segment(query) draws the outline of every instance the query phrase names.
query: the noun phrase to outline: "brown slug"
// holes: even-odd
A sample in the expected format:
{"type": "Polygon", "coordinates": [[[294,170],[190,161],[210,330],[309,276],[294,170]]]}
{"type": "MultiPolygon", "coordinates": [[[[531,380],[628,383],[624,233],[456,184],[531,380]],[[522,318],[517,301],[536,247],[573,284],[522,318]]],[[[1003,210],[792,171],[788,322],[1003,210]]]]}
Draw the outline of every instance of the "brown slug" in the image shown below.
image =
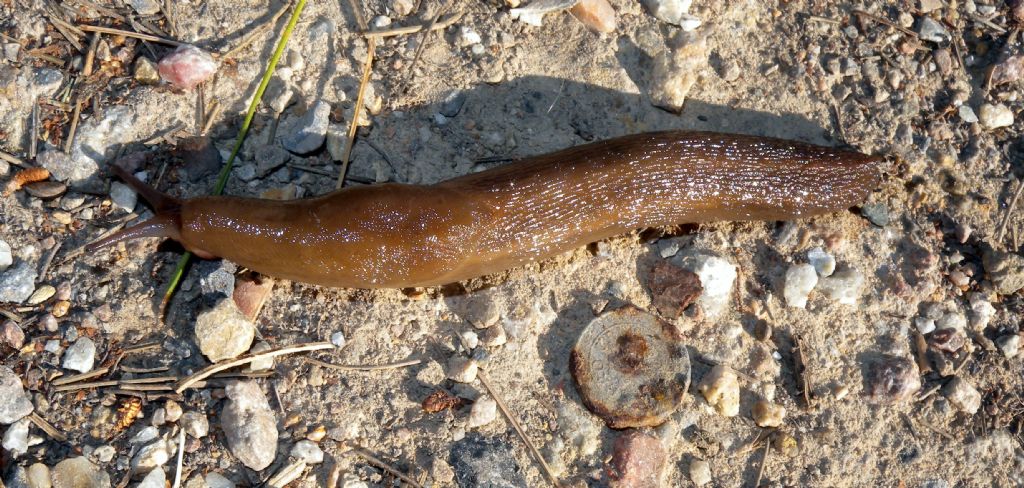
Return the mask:
{"type": "Polygon", "coordinates": [[[388,183],[347,188],[319,197],[284,202],[228,196],[208,196],[179,201],[156,191],[113,164],[112,169],[155,207],[157,217],[91,244],[92,249],[139,237],[170,237],[202,258],[220,257],[271,276],[327,286],[361,288],[390,288],[441,285],[489,274],[555,255],[573,248],[639,228],[718,221],[795,219],[847,209],[862,202],[879,181],[879,157],[799,142],[763,137],[705,132],[674,131],[632,135],[578,146],[430,185],[388,183]]]}

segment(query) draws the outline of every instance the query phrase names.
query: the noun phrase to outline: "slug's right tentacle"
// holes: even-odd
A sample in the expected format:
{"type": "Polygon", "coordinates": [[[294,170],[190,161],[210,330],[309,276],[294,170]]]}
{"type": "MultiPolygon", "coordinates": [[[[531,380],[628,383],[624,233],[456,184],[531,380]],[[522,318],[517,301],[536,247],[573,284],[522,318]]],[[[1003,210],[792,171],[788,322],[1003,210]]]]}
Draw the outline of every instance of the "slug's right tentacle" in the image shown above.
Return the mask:
{"type": "Polygon", "coordinates": [[[154,209],[159,214],[169,211],[177,210],[181,205],[181,201],[175,198],[161,192],[134,177],[131,173],[116,164],[111,164],[109,167],[111,172],[115,174],[147,201],[154,209]]]}
{"type": "Polygon", "coordinates": [[[106,247],[122,241],[148,237],[160,237],[180,240],[181,214],[181,201],[159,191],[136,178],[126,170],[117,164],[110,164],[109,169],[146,200],[154,209],[157,213],[156,217],[113,234],[88,244],[87,249],[92,251],[106,247]]]}

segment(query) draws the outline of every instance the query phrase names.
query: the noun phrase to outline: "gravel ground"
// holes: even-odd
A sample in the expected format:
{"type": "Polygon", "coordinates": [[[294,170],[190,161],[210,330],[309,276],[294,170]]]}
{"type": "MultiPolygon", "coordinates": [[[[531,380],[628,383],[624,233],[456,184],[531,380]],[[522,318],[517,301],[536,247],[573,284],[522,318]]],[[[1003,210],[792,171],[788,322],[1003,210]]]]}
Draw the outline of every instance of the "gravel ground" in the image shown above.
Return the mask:
{"type": "MultiPolygon", "coordinates": [[[[886,158],[884,181],[860,208],[793,222],[723,223],[641,231],[603,241],[534,265],[443,287],[412,290],[346,290],[256,277],[226,261],[195,261],[160,319],[160,303],[182,249],[146,239],[89,254],[81,246],[115,227],[153,212],[103,167],[118,158],[171,196],[194,197],[213,190],[220,158],[228,154],[285,19],[273,20],[280,3],[197,0],[162,9],[160,2],[0,0],[0,176],[7,189],[0,202],[0,369],[0,429],[4,431],[0,475],[9,488],[88,479],[75,486],[164,486],[179,475],[184,486],[391,486],[401,484],[393,470],[424,486],[544,486],[548,478],[498,405],[501,399],[564,486],[1024,486],[1024,379],[1019,348],[1024,282],[1021,124],[1024,6],[1018,1],[717,2],[689,1],[609,0],[616,24],[601,33],[557,8],[538,27],[524,22],[521,2],[362,1],[307,4],[239,155],[224,193],[272,198],[308,197],[332,191],[368,51],[357,16],[378,30],[440,21],[442,30],[384,38],[378,43],[346,185],[436,182],[524,157],[619,135],[666,129],[709,130],[771,136],[854,149],[886,158]],[[569,356],[588,324],[627,305],[666,317],[689,355],[686,392],[663,417],[642,427],[610,429],[579,395],[569,356]],[[216,75],[193,89],[159,80],[175,47],[107,33],[93,46],[78,24],[110,26],[187,42],[219,55],[216,75]],[[200,371],[213,360],[326,341],[335,347],[280,356],[175,393],[172,382],[200,371]],[[669,314],[663,305],[689,292],[697,301],[669,314]],[[195,135],[204,133],[213,146],[203,159],[195,135]],[[378,368],[333,368],[308,358],[337,365],[374,365],[378,368]],[[668,280],[670,292],[653,285],[655,276],[668,280]],[[696,272],[704,292],[688,288],[696,272]]],[[[576,8],[600,8],[605,2],[587,0],[576,8]]]]}

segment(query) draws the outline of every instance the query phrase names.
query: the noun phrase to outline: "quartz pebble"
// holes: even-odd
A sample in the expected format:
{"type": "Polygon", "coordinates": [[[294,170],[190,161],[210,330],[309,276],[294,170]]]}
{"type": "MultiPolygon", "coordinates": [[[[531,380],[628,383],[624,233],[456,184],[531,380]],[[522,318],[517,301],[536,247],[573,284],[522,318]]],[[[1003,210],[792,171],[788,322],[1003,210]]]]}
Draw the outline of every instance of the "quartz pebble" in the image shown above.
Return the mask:
{"type": "Polygon", "coordinates": [[[734,282],[737,276],[737,267],[726,260],[715,256],[700,254],[684,260],[683,266],[698,275],[703,291],[698,301],[707,317],[713,318],[723,313],[728,307],[734,282]]]}
{"type": "Polygon", "coordinates": [[[27,419],[22,419],[10,425],[4,433],[2,439],[2,447],[10,453],[14,459],[27,452],[29,445],[29,441],[28,437],[30,421],[27,419]]]}
{"type": "Polygon", "coordinates": [[[576,4],[578,0],[532,0],[529,4],[523,7],[509,9],[509,13],[512,18],[533,26],[543,26],[543,14],[561,11],[569,8],[576,4]]]}
{"type": "Polygon", "coordinates": [[[331,334],[330,340],[333,345],[338,348],[342,348],[345,346],[346,342],[345,336],[343,332],[338,331],[331,334]]]}
{"type": "Polygon", "coordinates": [[[309,440],[300,440],[294,444],[289,455],[308,464],[319,464],[323,462],[324,458],[324,452],[317,444],[309,440]]]}
{"type": "Polygon", "coordinates": [[[961,105],[958,109],[958,114],[961,120],[966,123],[971,124],[979,122],[979,119],[974,110],[970,106],[965,104],[966,105],[961,105]]]}
{"type": "Polygon", "coordinates": [[[922,387],[917,366],[913,361],[899,356],[887,355],[881,355],[868,361],[865,370],[865,381],[864,390],[869,402],[877,404],[894,404],[909,400],[922,387]]]}
{"type": "Polygon", "coordinates": [[[165,464],[170,458],[170,451],[167,443],[162,438],[155,441],[140,448],[131,461],[131,468],[134,473],[138,473],[147,472],[153,469],[158,469],[165,464]]]}
{"type": "MultiPolygon", "coordinates": [[[[264,371],[272,369],[274,366],[274,356],[265,356],[258,359],[255,359],[249,363],[249,369],[252,371],[264,371]]],[[[271,350],[272,348],[267,342],[259,341],[249,350],[250,354],[255,354],[271,350]]]]}
{"type": "Polygon", "coordinates": [[[138,197],[137,193],[130,187],[122,183],[116,181],[111,183],[109,194],[112,202],[118,208],[127,213],[134,211],[138,197]]]}
{"type": "Polygon", "coordinates": [[[293,153],[302,155],[310,153],[323,146],[326,138],[331,108],[327,102],[322,100],[314,103],[298,121],[292,131],[281,141],[284,148],[293,153]]]}
{"type": "Polygon", "coordinates": [[[699,20],[688,13],[693,0],[644,0],[644,4],[654,17],[664,22],[680,26],[687,24],[691,24],[696,19],[699,27],[699,20]]]}
{"type": "Polygon", "coordinates": [[[467,47],[472,45],[481,43],[482,41],[480,34],[476,32],[473,28],[465,25],[463,25],[458,28],[456,40],[460,47],[467,47]]]}
{"type": "Polygon", "coordinates": [[[265,395],[257,383],[250,381],[237,381],[229,384],[224,390],[229,399],[221,414],[221,425],[231,451],[244,465],[256,471],[261,471],[272,463],[276,455],[278,435],[276,418],[265,395]]]}
{"type": "Polygon", "coordinates": [[[841,304],[851,305],[856,304],[863,290],[864,284],[864,275],[859,271],[855,269],[846,269],[836,272],[832,275],[820,279],[816,288],[831,299],[836,301],[841,304]]]}
{"type": "Polygon", "coordinates": [[[995,314],[996,310],[988,299],[985,294],[976,292],[968,293],[968,300],[970,307],[970,325],[973,330],[982,330],[987,327],[992,318],[995,314]]]}
{"type": "Polygon", "coordinates": [[[480,397],[474,403],[471,409],[469,417],[467,421],[467,428],[477,428],[488,424],[495,420],[497,416],[497,405],[495,400],[489,397],[480,397]]]}
{"type": "Polygon", "coordinates": [[[705,36],[689,32],[679,32],[669,40],[669,48],[660,52],[655,59],[649,89],[651,100],[655,106],[677,113],[681,111],[687,96],[699,77],[700,73],[708,64],[707,43],[705,36]]]}
{"type": "Polygon", "coordinates": [[[923,16],[920,20],[917,31],[921,39],[937,43],[941,43],[949,39],[949,34],[945,27],[939,22],[927,16],[923,16]]]}
{"type": "Polygon", "coordinates": [[[752,416],[756,424],[761,427],[778,427],[782,425],[786,412],[784,407],[765,400],[759,400],[754,405],[752,409],[752,416]]]}
{"type": "Polygon", "coordinates": [[[0,303],[7,302],[19,304],[26,301],[32,294],[35,288],[35,281],[37,277],[37,271],[34,267],[25,262],[21,262],[16,265],[10,267],[0,274],[0,303]]]}
{"type": "Polygon", "coordinates": [[[181,416],[180,423],[181,428],[190,436],[198,439],[206,436],[209,431],[209,423],[206,415],[201,412],[190,411],[185,413],[181,416]]]}
{"type": "Polygon", "coordinates": [[[731,417],[738,415],[739,411],[739,399],[740,389],[737,376],[731,369],[723,365],[717,365],[708,372],[702,379],[698,388],[708,403],[715,408],[720,415],[731,417]]]}
{"type": "Polygon", "coordinates": [[[689,475],[692,482],[698,486],[702,486],[711,483],[713,479],[712,476],[709,463],[704,460],[695,459],[691,461],[689,469],[689,475]]]}
{"type": "Polygon", "coordinates": [[[609,472],[611,480],[610,486],[614,488],[641,488],[661,486],[663,473],[667,460],[667,456],[663,446],[658,438],[636,430],[630,430],[617,438],[614,443],[609,472]]]}
{"type": "Polygon", "coordinates": [[[1017,356],[1019,352],[1021,339],[1019,334],[1009,334],[1000,337],[995,341],[998,348],[1006,358],[1011,359],[1017,356]]]}
{"type": "Polygon", "coordinates": [[[809,250],[807,254],[808,263],[813,266],[818,275],[822,277],[830,276],[834,273],[836,266],[836,261],[833,255],[825,251],[820,247],[816,247],[809,250]]]}
{"type": "Polygon", "coordinates": [[[189,90],[208,79],[217,71],[217,63],[210,54],[192,45],[182,45],[169,55],[160,60],[158,67],[159,75],[166,81],[177,88],[189,90]]]}
{"type": "Polygon", "coordinates": [[[213,308],[201,312],[196,319],[195,330],[196,341],[201,351],[211,362],[215,362],[236,357],[248,351],[255,337],[255,326],[244,317],[230,298],[221,298],[213,308]]]}
{"type": "Polygon", "coordinates": [[[4,272],[5,270],[13,264],[13,257],[12,250],[9,244],[5,241],[0,238],[0,273],[4,272]]]}
{"type": "Polygon", "coordinates": [[[981,395],[976,388],[967,381],[960,377],[955,377],[943,387],[942,393],[951,404],[965,413],[973,415],[978,411],[981,405],[981,395]]]}
{"type": "Polygon", "coordinates": [[[1014,122],[1014,115],[1011,109],[1005,105],[1001,104],[994,105],[987,103],[981,106],[978,116],[981,124],[983,127],[990,129],[1012,126],[1014,122]]]}
{"type": "Polygon", "coordinates": [[[814,266],[810,264],[796,264],[789,267],[785,275],[785,281],[783,293],[787,306],[795,308],[805,308],[809,294],[818,282],[818,274],[814,266]]]}
{"type": "Polygon", "coordinates": [[[89,337],[80,337],[65,351],[62,363],[63,368],[81,372],[87,372],[92,370],[94,364],[96,352],[95,343],[89,337]]]}
{"type": "Polygon", "coordinates": [[[476,379],[478,369],[478,365],[475,360],[466,358],[461,356],[453,356],[448,363],[447,377],[455,381],[462,383],[470,383],[476,379]]]}
{"type": "Polygon", "coordinates": [[[594,31],[605,33],[610,33],[615,31],[616,27],[616,14],[614,10],[607,0],[581,0],[570,9],[570,13],[577,19],[594,31]]]}

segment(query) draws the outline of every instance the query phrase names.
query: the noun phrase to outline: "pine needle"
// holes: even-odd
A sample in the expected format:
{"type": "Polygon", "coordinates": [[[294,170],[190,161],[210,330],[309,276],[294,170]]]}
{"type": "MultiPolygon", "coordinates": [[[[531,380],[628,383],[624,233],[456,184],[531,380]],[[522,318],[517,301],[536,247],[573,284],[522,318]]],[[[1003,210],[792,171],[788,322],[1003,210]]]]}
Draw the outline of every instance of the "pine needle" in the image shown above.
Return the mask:
{"type": "MultiPolygon", "coordinates": [[[[230,155],[222,169],[213,192],[214,196],[221,194],[226,184],[234,161],[243,144],[259,104],[277,64],[284,50],[307,0],[298,0],[294,9],[263,74],[262,79],[252,99],[230,155]]],[[[161,304],[161,317],[183,276],[192,254],[187,251],[179,259],[175,270],[161,304]]]]}

